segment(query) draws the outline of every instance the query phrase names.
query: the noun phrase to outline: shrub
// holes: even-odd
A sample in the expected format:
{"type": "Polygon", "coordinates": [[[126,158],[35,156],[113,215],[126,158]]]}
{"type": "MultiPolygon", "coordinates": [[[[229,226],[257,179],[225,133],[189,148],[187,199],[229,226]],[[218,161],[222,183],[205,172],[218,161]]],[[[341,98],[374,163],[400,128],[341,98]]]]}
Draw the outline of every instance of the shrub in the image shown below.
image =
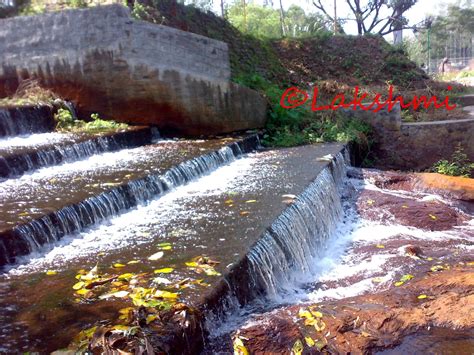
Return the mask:
{"type": "Polygon", "coordinates": [[[91,121],[87,122],[80,120],[75,119],[72,114],[68,109],[60,108],[54,116],[57,123],[56,125],[56,129],[66,131],[94,132],[107,130],[118,129],[123,129],[128,127],[128,125],[123,123],[118,123],[114,121],[104,120],[99,117],[96,113],[91,115],[91,121]]]}
{"type": "Polygon", "coordinates": [[[456,149],[451,158],[451,160],[441,160],[434,164],[433,168],[431,170],[438,173],[453,176],[458,176],[467,177],[474,176],[474,163],[470,161],[468,157],[464,152],[464,150],[460,144],[459,144],[456,149]]]}

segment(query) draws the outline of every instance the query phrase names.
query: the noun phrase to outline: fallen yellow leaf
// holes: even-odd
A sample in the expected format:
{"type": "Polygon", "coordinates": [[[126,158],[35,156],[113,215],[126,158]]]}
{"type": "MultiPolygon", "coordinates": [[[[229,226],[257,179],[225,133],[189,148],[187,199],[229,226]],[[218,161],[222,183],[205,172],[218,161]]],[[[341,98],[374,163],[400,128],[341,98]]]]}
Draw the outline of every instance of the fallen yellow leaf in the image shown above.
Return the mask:
{"type": "Polygon", "coordinates": [[[154,273],[169,273],[173,272],[174,269],[172,268],[164,268],[160,269],[154,270],[154,273]]]}

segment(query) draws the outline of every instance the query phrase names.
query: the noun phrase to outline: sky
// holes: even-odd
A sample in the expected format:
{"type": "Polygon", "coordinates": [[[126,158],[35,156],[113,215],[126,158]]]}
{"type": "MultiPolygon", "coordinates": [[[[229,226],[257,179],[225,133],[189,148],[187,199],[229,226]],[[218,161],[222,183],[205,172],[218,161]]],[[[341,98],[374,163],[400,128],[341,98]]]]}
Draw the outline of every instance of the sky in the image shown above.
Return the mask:
{"type": "MultiPolygon", "coordinates": [[[[424,20],[427,15],[434,15],[438,14],[441,8],[446,5],[458,2],[457,0],[418,0],[418,3],[407,12],[406,15],[410,22],[410,24],[415,24],[424,20]]],[[[284,8],[286,9],[293,4],[299,5],[308,12],[315,12],[315,8],[311,0],[282,0],[284,8]]],[[[350,10],[345,0],[337,0],[338,13],[338,17],[348,17],[350,10]]],[[[352,34],[357,34],[357,29],[354,22],[351,24],[348,23],[345,27],[346,32],[352,34]]],[[[323,4],[332,11],[333,7],[333,0],[322,0],[323,4]]],[[[220,0],[214,0],[215,10],[219,9],[220,0]]],[[[412,35],[411,31],[404,31],[404,36],[408,36],[412,35]]],[[[274,5],[275,7],[279,6],[279,0],[273,0],[274,5]]],[[[263,3],[263,0],[253,0],[257,3],[263,3]]]]}

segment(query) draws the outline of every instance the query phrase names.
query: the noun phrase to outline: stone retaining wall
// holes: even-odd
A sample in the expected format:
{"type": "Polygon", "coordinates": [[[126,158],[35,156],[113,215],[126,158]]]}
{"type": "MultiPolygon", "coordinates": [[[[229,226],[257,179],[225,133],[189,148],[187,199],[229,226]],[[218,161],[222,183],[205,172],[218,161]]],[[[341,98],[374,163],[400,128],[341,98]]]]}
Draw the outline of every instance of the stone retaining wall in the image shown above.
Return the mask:
{"type": "Polygon", "coordinates": [[[106,118],[132,123],[157,125],[160,131],[187,135],[214,134],[262,127],[265,121],[266,103],[255,91],[230,83],[230,67],[227,43],[168,27],[132,19],[128,8],[118,5],[111,5],[85,9],[70,10],[29,17],[19,17],[0,21],[0,97],[13,94],[21,80],[32,78],[76,104],[80,115],[86,116],[96,112],[106,118]]]}
{"type": "MultiPolygon", "coordinates": [[[[355,117],[369,123],[373,127],[376,143],[374,147],[374,152],[377,158],[375,165],[379,168],[410,170],[424,170],[430,168],[435,163],[442,159],[449,159],[460,144],[468,156],[474,162],[474,118],[469,118],[458,120],[434,121],[429,122],[407,123],[402,122],[399,105],[390,112],[386,110],[376,113],[359,110],[344,110],[345,114],[349,117],[355,117]]],[[[467,112],[465,117],[471,117],[467,112]]]]}

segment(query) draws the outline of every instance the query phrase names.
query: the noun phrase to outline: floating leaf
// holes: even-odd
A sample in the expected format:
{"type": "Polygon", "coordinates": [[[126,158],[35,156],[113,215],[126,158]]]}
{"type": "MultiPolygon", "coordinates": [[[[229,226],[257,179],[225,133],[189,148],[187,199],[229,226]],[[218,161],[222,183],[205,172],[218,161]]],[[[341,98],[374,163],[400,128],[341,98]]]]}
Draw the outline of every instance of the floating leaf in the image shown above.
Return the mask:
{"type": "Polygon", "coordinates": [[[161,248],[164,247],[168,246],[172,246],[172,244],[168,242],[162,242],[164,243],[160,243],[156,245],[161,248]]]}
{"type": "Polygon", "coordinates": [[[381,283],[385,280],[383,278],[377,277],[378,278],[374,278],[373,277],[372,282],[377,283],[381,283]]]}
{"type": "Polygon", "coordinates": [[[403,275],[400,279],[400,281],[405,282],[406,282],[414,278],[414,276],[410,274],[407,274],[403,275]]]}
{"type": "Polygon", "coordinates": [[[384,249],[385,247],[385,246],[381,244],[379,244],[375,246],[377,247],[375,248],[384,249]]]}
{"type": "Polygon", "coordinates": [[[313,347],[315,344],[315,342],[311,337],[307,336],[306,338],[305,336],[305,340],[306,344],[310,347],[313,347]]]}
{"type": "Polygon", "coordinates": [[[282,198],[289,199],[296,199],[297,197],[296,195],[290,194],[286,194],[282,195],[282,198]]]}
{"type": "Polygon", "coordinates": [[[130,273],[125,273],[123,274],[118,276],[118,280],[129,280],[135,276],[134,274],[130,273]]]}
{"type": "Polygon", "coordinates": [[[148,315],[146,318],[146,324],[149,324],[158,318],[159,317],[155,314],[150,314],[152,315],[148,315]]]}
{"type": "Polygon", "coordinates": [[[399,282],[395,282],[394,285],[398,287],[404,284],[404,282],[402,281],[397,281],[399,282]]]}
{"type": "Polygon", "coordinates": [[[76,284],[74,284],[72,288],[75,290],[79,290],[85,286],[86,285],[85,282],[81,281],[77,282],[76,284]]]}
{"type": "Polygon", "coordinates": [[[113,328],[115,330],[125,332],[129,331],[129,330],[131,327],[124,325],[114,325],[113,328]]]}
{"type": "Polygon", "coordinates": [[[234,201],[231,199],[229,199],[224,202],[224,203],[230,205],[228,204],[233,204],[234,201]]]}
{"type": "Polygon", "coordinates": [[[314,326],[316,330],[316,331],[320,332],[322,331],[326,328],[326,324],[321,320],[317,320],[317,321],[314,325],[314,326]]]}
{"type": "Polygon", "coordinates": [[[423,294],[420,295],[416,298],[421,299],[426,299],[427,297],[427,295],[423,294]]]}
{"type": "Polygon", "coordinates": [[[291,353],[293,355],[302,355],[304,349],[303,344],[301,341],[301,340],[298,339],[294,344],[292,348],[291,353]]]}
{"type": "Polygon", "coordinates": [[[426,260],[431,261],[434,259],[431,257],[427,257],[426,260]]]}
{"type": "Polygon", "coordinates": [[[113,268],[122,268],[126,266],[126,265],[119,263],[115,263],[114,265],[113,263],[113,268]]]}
{"type": "Polygon", "coordinates": [[[56,275],[59,273],[56,271],[52,270],[48,270],[46,273],[46,275],[51,276],[56,275]]]}
{"type": "Polygon", "coordinates": [[[367,201],[368,206],[369,205],[373,205],[375,201],[370,199],[368,200],[367,201]]]}
{"type": "Polygon", "coordinates": [[[470,266],[474,266],[474,262],[467,262],[467,265],[470,266]]]}
{"type": "Polygon", "coordinates": [[[128,313],[134,310],[134,308],[132,307],[125,307],[127,308],[123,308],[119,310],[119,313],[122,314],[130,314],[128,313]]]}
{"type": "Polygon", "coordinates": [[[211,267],[207,267],[209,268],[204,268],[204,271],[206,275],[211,276],[218,276],[222,275],[213,268],[211,267]]]}
{"type": "Polygon", "coordinates": [[[302,318],[309,319],[313,319],[313,316],[311,312],[307,310],[303,309],[305,308],[300,308],[298,314],[299,317],[302,318]]]}
{"type": "Polygon", "coordinates": [[[429,214],[429,217],[433,220],[437,220],[437,217],[435,215],[429,214]]]}
{"type": "Polygon", "coordinates": [[[172,282],[168,279],[161,277],[157,277],[153,279],[153,282],[159,284],[171,284],[172,282]]]}
{"type": "Polygon", "coordinates": [[[176,293],[169,292],[167,291],[158,290],[154,293],[154,297],[161,298],[174,299],[176,299],[180,296],[176,293]]]}
{"type": "Polygon", "coordinates": [[[137,264],[141,262],[138,260],[132,260],[128,262],[127,263],[127,264],[132,265],[133,264],[137,264]]]}
{"type": "Polygon", "coordinates": [[[200,265],[196,262],[185,262],[185,265],[189,267],[197,267],[200,265]]]}
{"type": "Polygon", "coordinates": [[[129,295],[129,292],[127,291],[116,291],[118,292],[114,292],[106,294],[99,296],[99,299],[105,299],[113,297],[122,298],[123,298],[129,295]]]}
{"type": "Polygon", "coordinates": [[[249,352],[245,346],[241,338],[237,337],[236,337],[233,342],[233,345],[234,355],[249,355],[249,352]]]}
{"type": "Polygon", "coordinates": [[[245,216],[250,214],[250,212],[248,211],[241,211],[240,214],[241,216],[245,216]]]}
{"type": "Polygon", "coordinates": [[[166,246],[163,246],[159,248],[162,250],[167,251],[172,250],[172,246],[170,245],[166,246]]]}
{"type": "Polygon", "coordinates": [[[85,289],[80,289],[75,292],[75,293],[79,295],[83,296],[89,293],[90,292],[92,291],[85,289]]]}
{"type": "Polygon", "coordinates": [[[174,269],[169,267],[167,268],[165,268],[154,270],[154,273],[158,274],[159,273],[169,273],[173,272],[174,269]]]}
{"type": "Polygon", "coordinates": [[[409,207],[406,205],[402,205],[401,207],[406,209],[407,208],[409,207]]]}
{"type": "Polygon", "coordinates": [[[154,254],[149,257],[148,256],[148,260],[154,261],[158,260],[162,258],[164,254],[161,250],[160,252],[158,252],[154,254]]]}
{"type": "Polygon", "coordinates": [[[244,203],[255,203],[258,201],[256,200],[248,200],[244,203]]]}
{"type": "Polygon", "coordinates": [[[429,269],[433,272],[441,271],[441,270],[445,269],[445,267],[441,265],[436,265],[434,266],[433,266],[429,269]]]}
{"type": "Polygon", "coordinates": [[[318,340],[315,344],[316,348],[321,352],[326,346],[327,344],[322,340],[318,340]]]}
{"type": "Polygon", "coordinates": [[[317,311],[313,311],[311,312],[312,314],[313,315],[318,318],[322,318],[323,316],[323,314],[321,312],[317,311]]]}

